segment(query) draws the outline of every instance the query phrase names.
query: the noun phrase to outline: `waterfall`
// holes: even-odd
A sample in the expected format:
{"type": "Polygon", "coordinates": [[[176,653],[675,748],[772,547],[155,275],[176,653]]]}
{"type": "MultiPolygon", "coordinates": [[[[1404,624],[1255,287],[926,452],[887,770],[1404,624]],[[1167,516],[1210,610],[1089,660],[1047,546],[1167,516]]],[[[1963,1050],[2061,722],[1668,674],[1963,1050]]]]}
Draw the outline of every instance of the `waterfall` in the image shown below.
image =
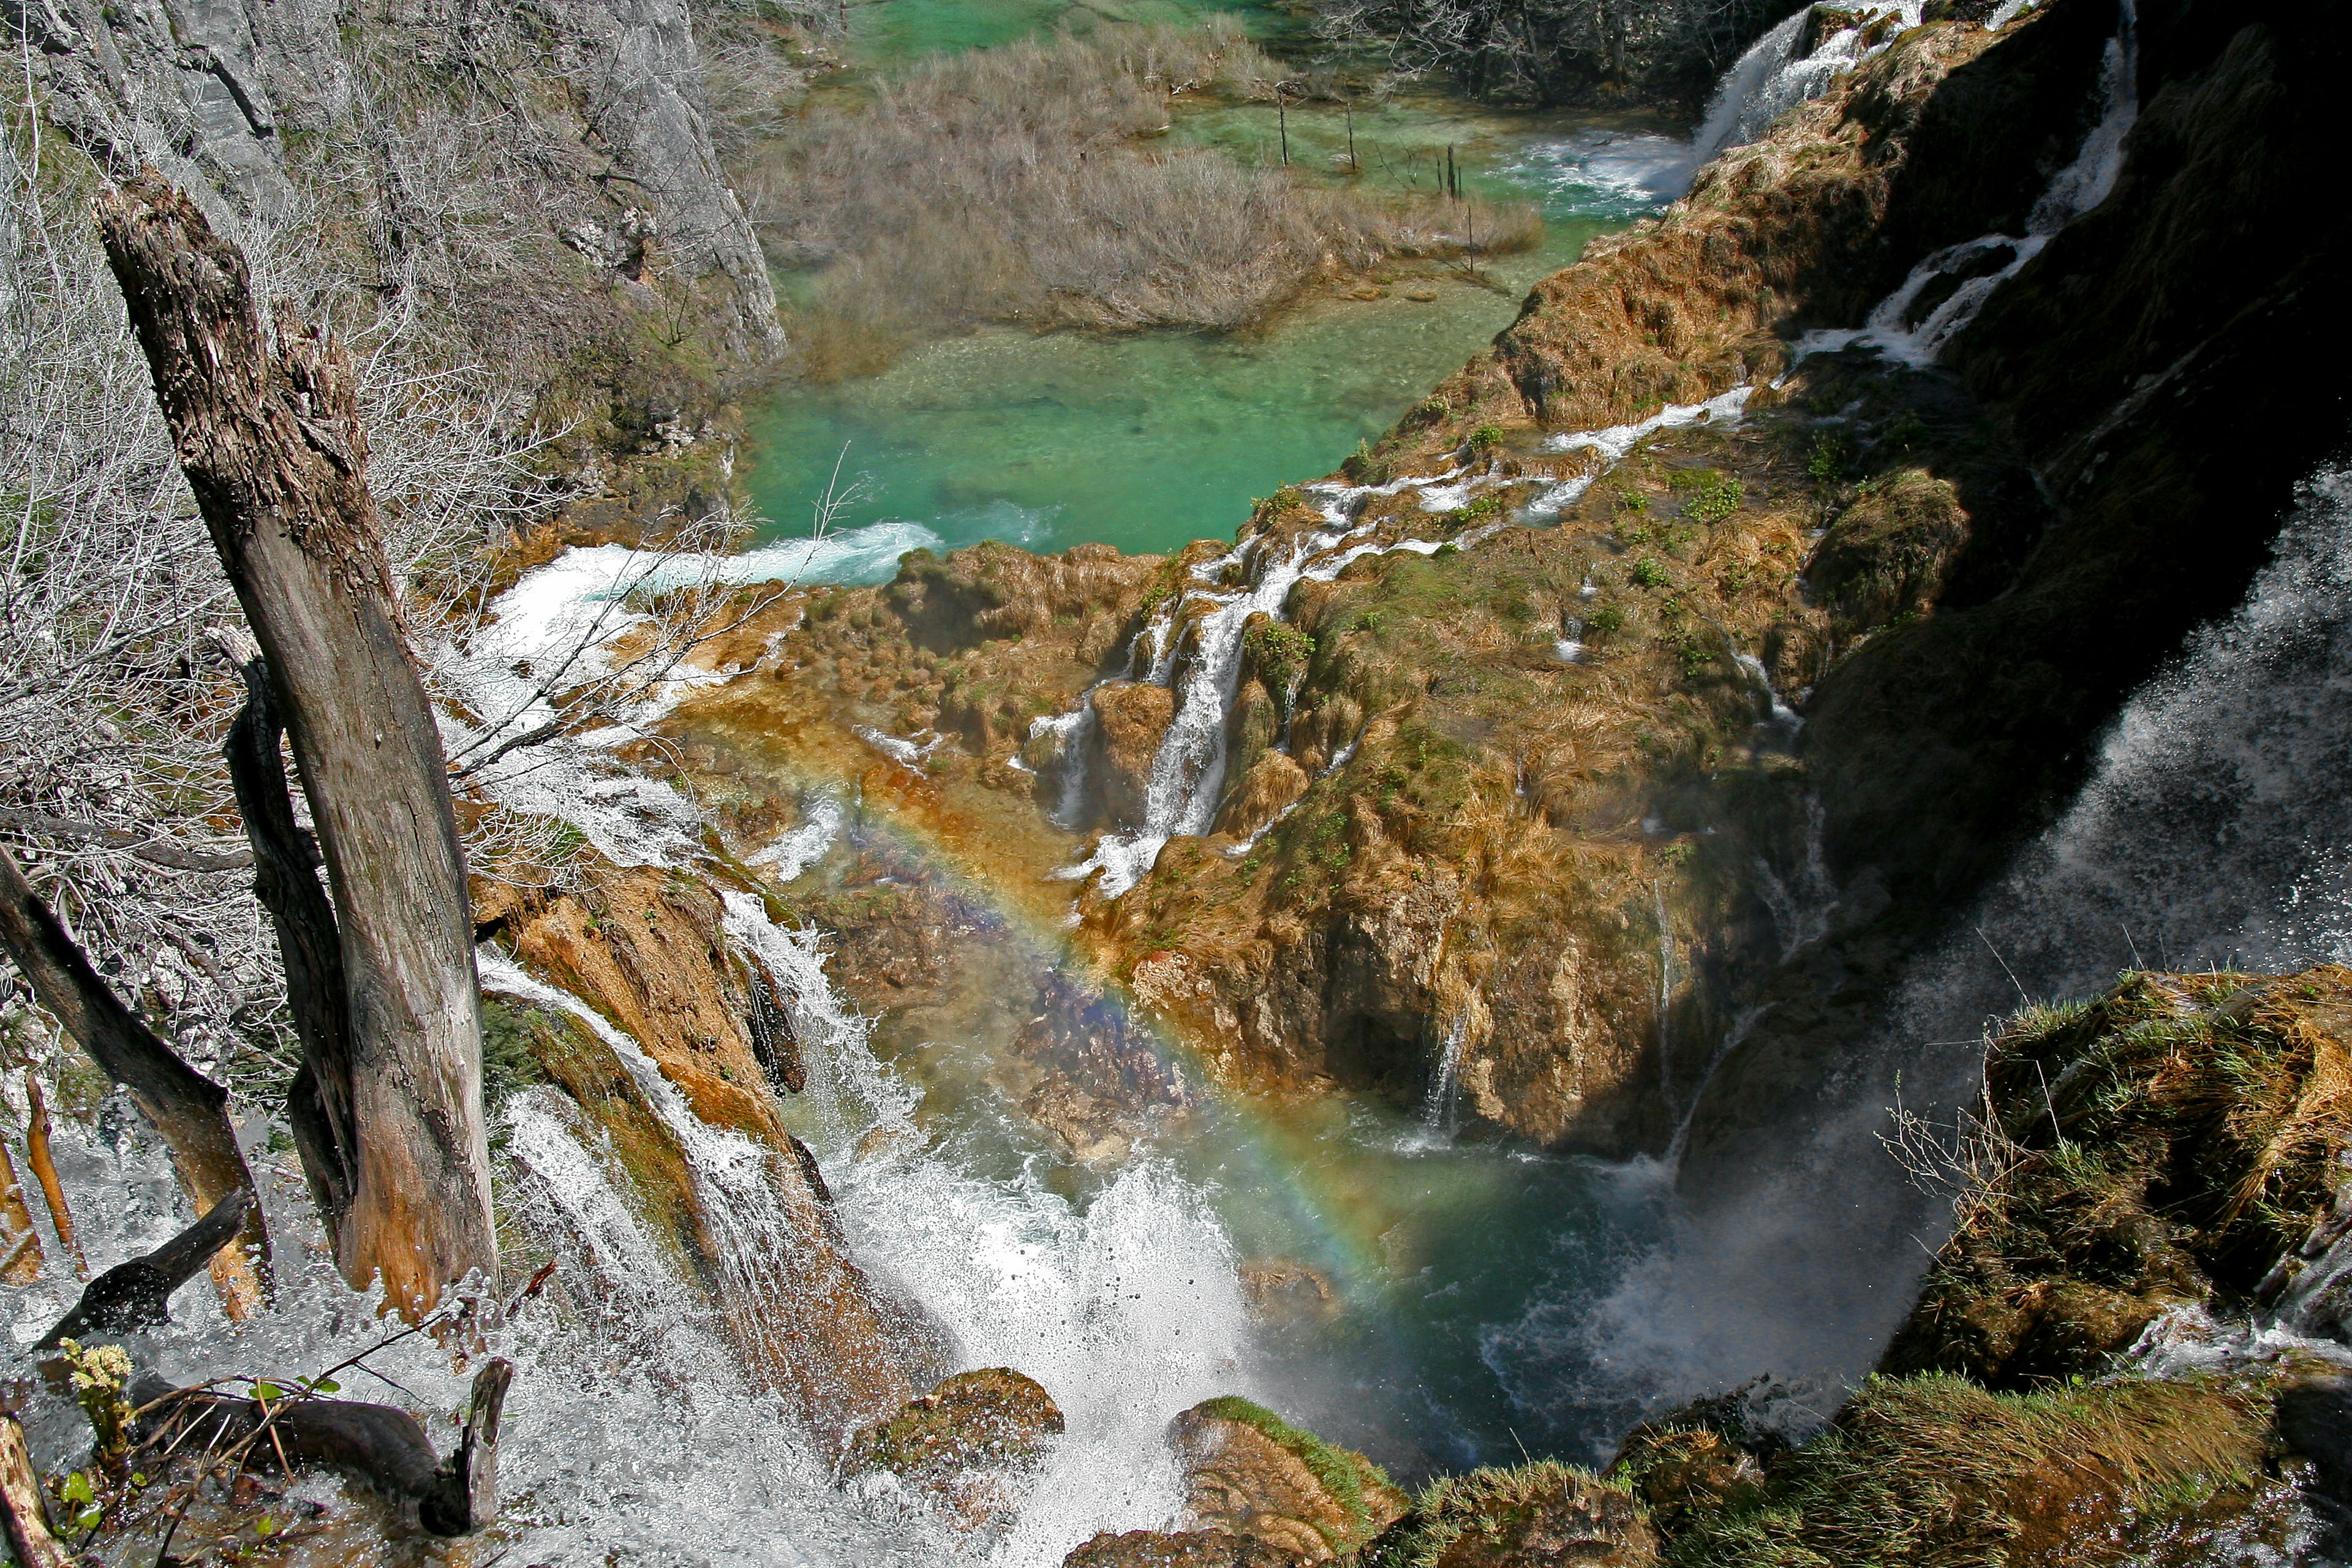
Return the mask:
{"type": "Polygon", "coordinates": [[[1002,1568],[1056,1568],[1069,1549],[1097,1530],[1154,1528],[1179,1510],[1183,1490],[1163,1433],[1174,1414],[1212,1394],[1250,1390],[1253,1339],[1235,1273],[1236,1254],[1201,1192],[1152,1161],[1128,1166],[1085,1206],[1055,1191],[1033,1165],[1011,1180],[988,1181],[958,1165],[952,1148],[929,1146],[916,1119],[921,1095],[877,1059],[868,1043],[872,1024],[848,1010],[826,981],[818,933],[770,923],[759,900],[740,893],[727,898],[728,935],[754,951],[776,979],[811,1067],[807,1089],[792,1108],[827,1171],[844,1234],[861,1266],[906,1290],[950,1336],[958,1367],[1012,1365],[1036,1378],[1061,1404],[1067,1424],[1009,1533],[987,1548],[986,1561],[1002,1568]]]}
{"type": "Polygon", "coordinates": [[[2125,140],[2137,120],[2137,33],[2134,0],[2120,0],[2119,30],[2105,47],[2100,82],[2101,113],[2072,161],[2054,176],[2029,215],[2024,236],[1987,235],[1938,250],[1918,263],[1896,289],[1873,308],[1860,329],[1823,329],[1807,333],[1798,345],[1799,356],[1860,344],[1876,347],[1889,358],[1918,368],[1932,364],[1953,338],[1972,323],[1995,291],[2035,258],[2061,230],[2106,199],[2121,172],[2125,140]],[[1948,294],[1922,315],[1917,310],[1922,297],[1939,279],[1958,279],[1948,294]]]}
{"type": "Polygon", "coordinates": [[[1422,1120],[1426,1128],[1439,1133],[1450,1132],[1455,1124],[1460,1089],[1462,1057],[1466,1033],[1466,1016],[1457,1013],[1448,1025],[1443,1044],[1438,1068],[1423,1105],[1422,1120]]]}
{"type": "Polygon", "coordinates": [[[1831,1067],[1811,1129],[1790,1139],[1777,1167],[1737,1194],[1706,1194],[1655,1250],[1631,1267],[1601,1305],[1541,1299],[1491,1336],[1487,1353],[1525,1402],[1579,1397],[1674,1404],[1771,1373],[1816,1419],[1871,1362],[1911,1300],[1913,1284],[1948,1218],[1907,1185],[1876,1141],[1897,1094],[1914,1110],[1957,1107],[1973,1091],[1984,1024],[2021,1001],[2091,995],[2125,968],[2233,964],[2271,971],[2352,957],[2352,854],[2342,804],[2352,795],[2352,472],[2328,468],[2311,479],[2241,609],[2190,636],[2175,662],[2130,697],[2101,742],[2094,773],[2071,806],[1984,894],[1941,947],[1918,955],[1895,991],[1889,1028],[1831,1067]]]}
{"type": "Polygon", "coordinates": [[[1900,0],[1900,5],[1867,0],[1851,12],[1856,23],[1819,40],[1811,54],[1801,57],[1794,51],[1815,14],[1812,5],[1801,7],[1758,39],[1721,78],[1694,142],[1694,163],[1702,163],[1724,151],[1758,140],[1783,112],[1826,91],[1839,75],[1874,56],[1899,29],[1919,25],[1921,0],[1900,0]],[[1879,24],[1878,42],[1864,41],[1872,25],[1879,24]]]}

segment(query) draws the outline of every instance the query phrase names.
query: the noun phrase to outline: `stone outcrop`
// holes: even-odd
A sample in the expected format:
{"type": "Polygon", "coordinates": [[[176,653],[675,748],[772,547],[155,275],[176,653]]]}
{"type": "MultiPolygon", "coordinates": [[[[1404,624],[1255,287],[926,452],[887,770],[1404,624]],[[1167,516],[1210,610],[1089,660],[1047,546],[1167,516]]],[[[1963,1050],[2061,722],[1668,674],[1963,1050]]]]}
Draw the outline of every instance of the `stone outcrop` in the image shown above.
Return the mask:
{"type": "Polygon", "coordinates": [[[436,363],[491,364],[559,427],[583,529],[610,536],[649,525],[669,508],[706,513],[726,488],[728,404],[784,349],[772,284],[757,238],[718,161],[702,100],[702,64],[686,0],[565,0],[536,7],[399,3],[359,12],[322,0],[44,0],[9,13],[30,44],[26,61],[52,123],[102,167],[121,175],[152,164],[198,202],[215,229],[264,258],[276,248],[296,258],[283,282],[299,289],[365,276],[349,290],[385,303],[406,353],[436,363]]]}
{"type": "Polygon", "coordinates": [[[1097,687],[1087,699],[1094,713],[1098,743],[1092,762],[1092,778],[1100,814],[1114,825],[1126,828],[1140,827],[1146,820],[1147,799],[1153,764],[1175,713],[1175,695],[1165,686],[1122,679],[1097,687]]]}
{"type": "Polygon", "coordinates": [[[763,1010],[782,1005],[774,978],[725,933],[713,866],[698,874],[592,863],[582,889],[546,899],[477,885],[478,932],[635,1043],[684,1103],[684,1112],[719,1132],[741,1135],[764,1155],[766,1197],[755,1212],[713,1213],[741,1196],[714,1185],[696,1164],[697,1136],[657,1104],[656,1093],[593,1026],[562,1007],[489,988],[485,1076],[494,1094],[547,1085],[563,1098],[557,1113],[610,1154],[656,1240],[674,1250],[679,1275],[700,1289],[750,1369],[783,1394],[818,1440],[830,1446],[908,1399],[938,1356],[937,1334],[912,1308],[875,1285],[848,1255],[816,1160],[783,1126],[776,1098],[789,1088],[763,1066],[756,1029],[763,1010]],[[767,1227],[768,1258],[743,1257],[745,1228],[767,1227]]]}

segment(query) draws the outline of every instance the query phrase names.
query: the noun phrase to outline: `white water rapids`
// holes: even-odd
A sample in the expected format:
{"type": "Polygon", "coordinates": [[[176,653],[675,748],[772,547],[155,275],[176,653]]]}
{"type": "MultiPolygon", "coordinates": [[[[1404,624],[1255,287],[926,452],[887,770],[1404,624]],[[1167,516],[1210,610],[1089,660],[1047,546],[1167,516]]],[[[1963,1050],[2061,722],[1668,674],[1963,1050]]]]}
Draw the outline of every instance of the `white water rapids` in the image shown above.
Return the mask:
{"type": "MultiPolygon", "coordinates": [[[[562,1265],[550,1301],[527,1307],[490,1342],[519,1364],[500,1464],[504,1506],[492,1547],[530,1563],[803,1564],[859,1568],[974,1561],[1013,1568],[1050,1568],[1095,1530],[1160,1526],[1182,1501],[1163,1428],[1173,1414],[1212,1394],[1253,1391],[1252,1349],[1230,1247],[1202,1194],[1158,1163],[1133,1164],[1082,1205],[1051,1191],[1034,1172],[1007,1181],[977,1177],[915,1126],[919,1092],[875,1060],[860,1020],[830,990],[816,934],[770,924],[757,900],[737,894],[727,906],[728,937],[755,952],[777,979],[810,1068],[808,1089],[789,1110],[824,1169],[851,1252],[869,1273],[917,1302],[948,1337],[955,1368],[1013,1365],[1039,1379],[1068,1419],[1009,1532],[959,1541],[874,1481],[840,1490],[773,1395],[747,1380],[702,1295],[679,1279],[677,1260],[637,1211],[614,1158],[554,1089],[519,1093],[502,1111],[500,1196],[509,1245],[551,1250],[562,1265]]],[[[175,1302],[176,1325],[130,1341],[142,1363],[187,1382],[236,1373],[314,1373],[375,1340],[370,1302],[341,1286],[320,1255],[316,1224],[285,1159],[259,1153],[283,1283],[278,1308],[239,1326],[223,1321],[201,1277],[175,1302]]],[[[741,1136],[703,1125],[632,1039],[569,995],[485,952],[485,986],[577,1016],[604,1043],[686,1151],[734,1289],[790,1312],[794,1224],[764,1175],[768,1155],[741,1136]]],[[[143,1125],[115,1104],[94,1139],[61,1121],[58,1159],[96,1268],[155,1244],[180,1226],[171,1178],[143,1125]]],[[[419,1412],[446,1447],[466,1383],[423,1341],[373,1361],[398,1389],[346,1373],[347,1396],[386,1399],[419,1412]]],[[[79,1287],[56,1269],[10,1302],[10,1327],[20,1346],[45,1331],[79,1287]]],[[[68,1465],[88,1436],[71,1406],[39,1399],[33,1431],[45,1460],[68,1465]]],[[[334,1481],[309,1479],[300,1496],[332,1497],[334,1481]]]]}

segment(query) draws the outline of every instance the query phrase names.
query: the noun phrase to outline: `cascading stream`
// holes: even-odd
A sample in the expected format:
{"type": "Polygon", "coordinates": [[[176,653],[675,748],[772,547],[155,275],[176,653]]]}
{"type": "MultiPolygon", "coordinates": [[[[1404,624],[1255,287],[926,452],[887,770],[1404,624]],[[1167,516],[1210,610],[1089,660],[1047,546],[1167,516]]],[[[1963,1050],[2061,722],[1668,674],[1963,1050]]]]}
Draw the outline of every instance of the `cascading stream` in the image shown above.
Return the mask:
{"type": "Polygon", "coordinates": [[[1791,1393],[1787,1412],[1801,1424],[1830,1409],[1839,1390],[1867,1367],[1911,1299],[1911,1286],[1947,1219],[1933,1201],[1908,1188],[1877,1141],[1892,1104],[1948,1118],[1973,1094],[1983,1026],[2023,1001],[2095,994],[2123,968],[2233,966],[2276,973],[2352,957],[2352,857],[2341,809],[2352,791],[2352,475],[2332,468],[2314,476],[2239,612],[2190,636],[2177,661],[2131,697],[2101,742],[2095,772],[2069,809],[1983,896],[1943,946],[1913,961],[1890,1008],[1891,1032],[1864,1042],[1828,1075],[1833,1089],[1811,1131],[1742,1193],[1700,1205],[1600,1303],[1538,1300],[1491,1336],[1489,1352],[1525,1404],[1616,1394],[1669,1405],[1770,1373],[1791,1393]]]}
{"type": "Polygon", "coordinates": [[[1933,364],[1954,338],[1969,326],[2000,287],[2024,268],[2066,226],[2105,201],[2121,172],[2125,141],[2137,118],[2137,28],[2134,0],[2121,0],[2119,31],[2106,45],[2101,77],[2101,114],[2071,163],[2055,175],[2030,214],[2023,237],[1988,235],[1939,250],[1918,263],[1897,289],[1874,308],[1860,329],[1821,329],[1806,334],[1798,346],[1799,356],[1856,345],[1874,346],[1892,360],[1918,368],[1933,364]],[[1918,300],[1932,285],[1948,277],[1960,279],[1947,297],[1915,321],[1918,300]],[[1999,263],[1988,268],[1979,259],[1999,263]]]}
{"type": "MultiPolygon", "coordinates": [[[[1591,452],[1595,466],[1565,481],[1505,480],[1465,468],[1364,487],[1327,481],[1307,486],[1325,525],[1299,534],[1284,548],[1265,539],[1246,541],[1227,555],[1193,567],[1195,579],[1211,584],[1231,569],[1253,574],[1247,586],[1235,593],[1194,586],[1161,611],[1139,637],[1131,668],[1148,640],[1152,653],[1142,679],[1177,689],[1176,714],[1153,759],[1142,826],[1103,833],[1088,858],[1055,874],[1072,881],[1097,876],[1099,896],[1115,899],[1135,887],[1172,837],[1205,835],[1215,818],[1224,783],[1228,720],[1239,683],[1243,637],[1251,616],[1263,613],[1279,620],[1291,588],[1299,581],[1331,582],[1351,563],[1369,555],[1403,552],[1430,555],[1447,545],[1471,550],[1515,521],[1538,522],[1557,515],[1652,433],[1719,421],[1737,423],[1754,388],[1743,385],[1698,404],[1668,405],[1643,421],[1598,430],[1560,433],[1544,442],[1549,452],[1591,452]],[[1417,490],[1423,513],[1441,514],[1465,505],[1479,491],[1528,483],[1540,487],[1515,513],[1447,539],[1372,538],[1380,525],[1352,521],[1363,499],[1417,490]]],[[[1078,710],[1034,721],[1032,735],[1057,732],[1064,737],[1060,821],[1067,825],[1084,807],[1076,781],[1086,763],[1079,740],[1092,721],[1091,702],[1084,698],[1078,710]]]]}

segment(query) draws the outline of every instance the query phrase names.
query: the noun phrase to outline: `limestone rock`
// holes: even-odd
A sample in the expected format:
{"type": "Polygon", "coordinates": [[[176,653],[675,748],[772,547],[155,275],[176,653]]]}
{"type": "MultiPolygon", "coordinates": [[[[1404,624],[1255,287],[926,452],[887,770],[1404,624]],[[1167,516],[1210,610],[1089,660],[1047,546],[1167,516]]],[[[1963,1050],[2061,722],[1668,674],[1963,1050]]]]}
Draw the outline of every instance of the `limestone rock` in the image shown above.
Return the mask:
{"type": "Polygon", "coordinates": [[[1289,1568],[1300,1559],[1255,1538],[1213,1531],[1162,1532],[1138,1531],[1120,1533],[1100,1532],[1074,1550],[1064,1559],[1064,1568],[1289,1568]]]}
{"type": "Polygon", "coordinates": [[[1139,826],[1144,823],[1147,795],[1153,763],[1175,713],[1174,693],[1168,688],[1136,681],[1115,681],[1097,688],[1090,698],[1097,720],[1097,733],[1099,754],[1092,775],[1101,808],[1112,822],[1125,827],[1139,826]]]}
{"type": "Polygon", "coordinates": [[[1331,1279],[1320,1270],[1289,1258],[1258,1258],[1243,1261],[1236,1272],[1251,1315],[1262,1321],[1321,1321],[1337,1315],[1340,1306],[1331,1279]]]}
{"type": "Polygon", "coordinates": [[[852,1441],[840,1467],[845,1478],[886,1471],[936,1509],[952,1526],[976,1529],[1018,1506],[1020,1482],[1036,1467],[1049,1437],[1064,1431],[1064,1416],[1051,1396],[1036,1382],[1010,1368],[990,1368],[950,1376],[887,1418],[864,1429],[852,1441]]]}
{"type": "Polygon", "coordinates": [[[1244,1399],[1226,1397],[1205,1402],[1179,1415],[1171,1426],[1171,1441],[1186,1475],[1187,1502],[1183,1521],[1190,1528],[1254,1537],[1307,1563],[1328,1562],[1370,1538],[1405,1510],[1406,1501],[1378,1468],[1360,1455],[1330,1446],[1244,1399]]]}

